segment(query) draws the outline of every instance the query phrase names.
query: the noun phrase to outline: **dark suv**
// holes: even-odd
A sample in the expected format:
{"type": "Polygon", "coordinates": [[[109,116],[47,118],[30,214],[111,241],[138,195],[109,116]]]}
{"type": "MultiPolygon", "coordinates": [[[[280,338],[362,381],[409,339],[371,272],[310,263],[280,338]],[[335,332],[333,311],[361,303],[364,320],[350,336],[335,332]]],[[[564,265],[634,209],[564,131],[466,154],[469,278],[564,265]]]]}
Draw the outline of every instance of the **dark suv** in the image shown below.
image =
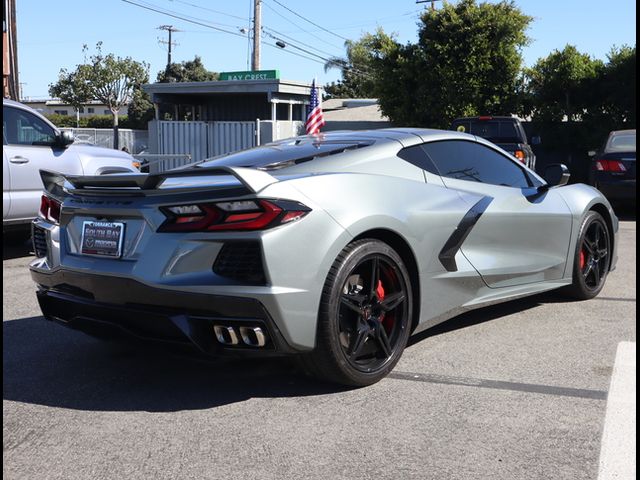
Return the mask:
{"type": "Polygon", "coordinates": [[[536,158],[531,147],[527,141],[527,138],[521,122],[518,118],[503,116],[479,116],[477,117],[468,117],[455,119],[452,123],[451,130],[455,130],[484,138],[500,147],[515,157],[522,163],[534,171],[536,158]]]}

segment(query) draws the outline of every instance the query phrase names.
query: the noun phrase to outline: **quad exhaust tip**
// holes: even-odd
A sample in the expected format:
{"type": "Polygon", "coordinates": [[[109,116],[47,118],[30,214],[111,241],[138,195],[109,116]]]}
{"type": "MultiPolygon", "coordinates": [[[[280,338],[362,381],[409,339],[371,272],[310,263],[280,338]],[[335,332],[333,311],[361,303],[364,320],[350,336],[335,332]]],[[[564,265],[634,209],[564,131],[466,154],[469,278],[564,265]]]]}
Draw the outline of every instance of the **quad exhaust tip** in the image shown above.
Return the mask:
{"type": "MultiPolygon", "coordinates": [[[[253,326],[240,326],[238,330],[243,343],[248,346],[253,347],[264,347],[266,344],[267,338],[261,327],[253,326]]],[[[235,328],[230,326],[214,325],[214,333],[219,343],[229,346],[236,346],[240,344],[239,338],[235,328]]]]}
{"type": "Polygon", "coordinates": [[[237,345],[239,342],[238,337],[233,327],[227,326],[214,325],[214,330],[216,337],[219,343],[226,345],[237,345]]]}
{"type": "Polygon", "coordinates": [[[261,328],[259,327],[250,327],[242,326],[239,330],[244,343],[247,345],[255,347],[264,347],[266,343],[266,338],[261,328]]]}

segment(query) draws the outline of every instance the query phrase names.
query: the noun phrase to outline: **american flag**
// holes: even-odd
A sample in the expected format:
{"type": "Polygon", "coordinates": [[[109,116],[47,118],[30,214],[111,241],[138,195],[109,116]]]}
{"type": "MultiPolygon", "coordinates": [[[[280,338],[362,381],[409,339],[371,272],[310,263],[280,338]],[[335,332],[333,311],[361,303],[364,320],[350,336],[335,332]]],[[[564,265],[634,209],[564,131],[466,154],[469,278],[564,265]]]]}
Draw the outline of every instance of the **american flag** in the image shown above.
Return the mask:
{"type": "Polygon", "coordinates": [[[307,107],[307,116],[305,125],[306,133],[312,135],[319,133],[321,127],[325,125],[325,123],[322,110],[321,101],[318,94],[318,90],[317,86],[314,78],[311,89],[310,103],[307,107]]]}

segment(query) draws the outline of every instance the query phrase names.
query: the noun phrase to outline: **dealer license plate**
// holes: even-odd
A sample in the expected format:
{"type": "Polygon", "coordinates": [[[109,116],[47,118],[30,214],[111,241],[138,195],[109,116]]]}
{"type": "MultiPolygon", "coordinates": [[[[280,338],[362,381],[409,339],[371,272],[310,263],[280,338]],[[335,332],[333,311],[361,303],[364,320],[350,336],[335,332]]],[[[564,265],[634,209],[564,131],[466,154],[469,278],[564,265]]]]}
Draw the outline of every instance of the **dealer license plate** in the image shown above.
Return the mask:
{"type": "Polygon", "coordinates": [[[106,256],[108,257],[119,258],[121,255],[122,244],[124,236],[124,223],[85,221],[83,225],[81,244],[81,253],[87,255],[106,256]]]}

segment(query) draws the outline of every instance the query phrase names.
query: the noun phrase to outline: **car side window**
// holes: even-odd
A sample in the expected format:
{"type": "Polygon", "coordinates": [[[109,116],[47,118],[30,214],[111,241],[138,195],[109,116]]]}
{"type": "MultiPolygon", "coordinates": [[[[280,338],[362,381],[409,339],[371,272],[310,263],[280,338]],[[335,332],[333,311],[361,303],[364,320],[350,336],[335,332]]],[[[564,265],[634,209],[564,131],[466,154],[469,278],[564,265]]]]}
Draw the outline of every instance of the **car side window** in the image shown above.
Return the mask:
{"type": "Polygon", "coordinates": [[[449,140],[426,143],[421,146],[428,155],[442,177],[519,188],[527,188],[532,186],[532,182],[526,172],[510,159],[486,146],[471,141],[449,140]]]}
{"type": "Polygon", "coordinates": [[[422,145],[416,145],[402,149],[397,155],[404,160],[420,168],[436,175],[440,175],[432,160],[424,149],[422,145]]]}
{"type": "Polygon", "coordinates": [[[20,109],[3,106],[3,143],[11,145],[50,146],[55,145],[56,137],[56,131],[49,125],[41,119],[29,112],[20,109]]]}

